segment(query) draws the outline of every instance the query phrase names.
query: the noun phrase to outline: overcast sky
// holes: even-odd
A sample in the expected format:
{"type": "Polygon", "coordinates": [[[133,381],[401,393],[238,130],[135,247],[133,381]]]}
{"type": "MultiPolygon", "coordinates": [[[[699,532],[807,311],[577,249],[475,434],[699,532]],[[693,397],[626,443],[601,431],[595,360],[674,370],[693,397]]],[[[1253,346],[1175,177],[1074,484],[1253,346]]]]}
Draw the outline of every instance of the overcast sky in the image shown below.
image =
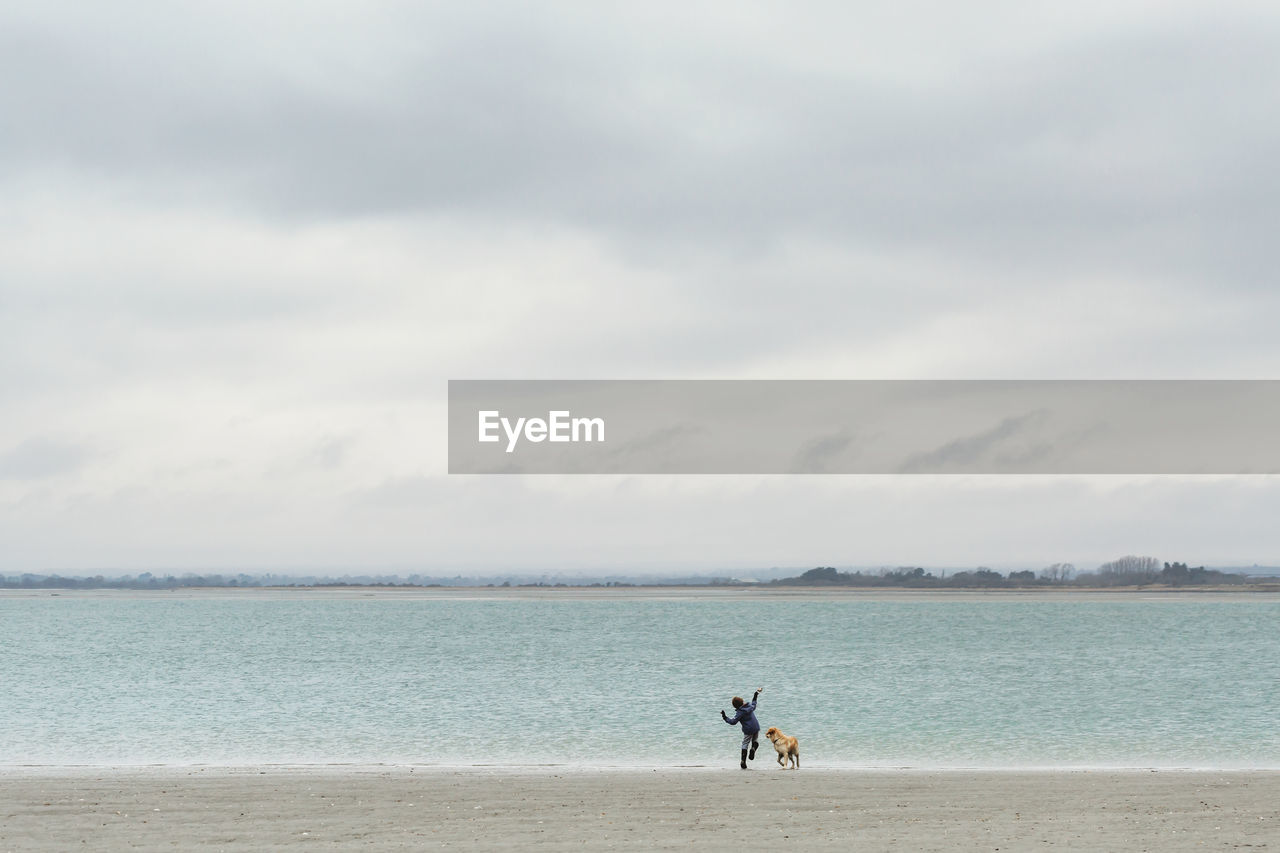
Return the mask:
{"type": "Polygon", "coordinates": [[[1208,564],[1280,564],[1280,480],[1269,477],[450,477],[445,474],[447,378],[1279,378],[1280,10],[1270,2],[628,4],[168,3],[15,2],[0,9],[0,571],[190,570],[685,571],[782,565],[1086,566],[1130,552],[1208,564]]]}

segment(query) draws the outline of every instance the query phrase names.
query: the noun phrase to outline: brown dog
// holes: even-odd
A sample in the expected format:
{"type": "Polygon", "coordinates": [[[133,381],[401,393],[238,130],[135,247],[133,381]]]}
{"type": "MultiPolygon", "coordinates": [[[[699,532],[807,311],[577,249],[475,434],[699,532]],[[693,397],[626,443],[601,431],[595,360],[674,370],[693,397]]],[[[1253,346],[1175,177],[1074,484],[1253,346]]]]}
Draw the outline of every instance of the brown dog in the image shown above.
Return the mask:
{"type": "Polygon", "coordinates": [[[766,732],[766,737],[774,746],[777,752],[777,761],[783,769],[787,769],[787,758],[792,762],[791,769],[797,769],[799,765],[799,754],[798,741],[795,737],[787,736],[775,727],[770,727],[766,732]]]}

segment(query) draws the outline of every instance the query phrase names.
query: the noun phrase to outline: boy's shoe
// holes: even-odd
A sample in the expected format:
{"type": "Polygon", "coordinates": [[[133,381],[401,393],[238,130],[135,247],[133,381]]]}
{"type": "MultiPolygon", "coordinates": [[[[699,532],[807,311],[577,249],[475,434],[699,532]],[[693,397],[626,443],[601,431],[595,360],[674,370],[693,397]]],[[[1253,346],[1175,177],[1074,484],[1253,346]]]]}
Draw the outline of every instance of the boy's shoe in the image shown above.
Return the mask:
{"type": "Polygon", "coordinates": [[[741,761],[740,763],[741,769],[747,769],[747,750],[743,749],[741,753],[741,761]]]}
{"type": "Polygon", "coordinates": [[[754,760],[758,746],[758,743],[753,743],[748,756],[748,760],[754,760]]]}

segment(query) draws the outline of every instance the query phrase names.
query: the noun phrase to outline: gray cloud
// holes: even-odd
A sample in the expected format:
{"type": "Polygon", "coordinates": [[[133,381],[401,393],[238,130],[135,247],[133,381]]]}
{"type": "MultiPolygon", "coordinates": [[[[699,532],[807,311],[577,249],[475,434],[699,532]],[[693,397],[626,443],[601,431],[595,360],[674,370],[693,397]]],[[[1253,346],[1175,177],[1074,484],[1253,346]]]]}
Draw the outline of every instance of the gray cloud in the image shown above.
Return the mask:
{"type": "MultiPolygon", "coordinates": [[[[282,53],[266,31],[254,39],[213,11],[174,32],[173,12],[158,4],[139,14],[70,28],[52,12],[10,29],[5,57],[3,172],[10,186],[35,170],[59,169],[115,180],[169,203],[195,197],[285,218],[322,219],[416,212],[493,218],[555,220],[605,231],[617,240],[750,246],[799,234],[937,249],[1022,268],[1122,269],[1175,279],[1214,272],[1224,284],[1260,284],[1272,259],[1264,239],[1277,213],[1277,172],[1270,155],[1280,140],[1280,72],[1273,61],[1280,16],[1262,11],[1063,36],[1034,56],[967,58],[959,48],[932,60],[951,67],[924,86],[873,73],[855,54],[814,67],[797,45],[716,42],[697,24],[686,41],[663,38],[670,22],[596,13],[569,29],[555,11],[512,7],[504,14],[374,7],[366,30],[338,47],[318,36],[342,22],[302,19],[290,52],[282,53]]],[[[866,17],[855,9],[823,8],[832,28],[858,32],[866,17]]]]}
{"type": "MultiPolygon", "coordinates": [[[[1007,417],[988,429],[954,440],[930,451],[910,456],[901,466],[901,473],[944,470],[953,466],[961,470],[976,463],[989,462],[994,458],[1027,458],[1029,450],[1020,448],[1010,454],[1008,447],[1009,440],[1022,438],[1047,420],[1048,413],[1043,411],[1033,411],[1022,415],[1007,417]]],[[[1030,452],[1030,458],[1040,458],[1042,448],[1052,447],[1052,444],[1035,443],[1030,452]]]]}
{"type": "Polygon", "coordinates": [[[825,473],[833,460],[845,452],[853,442],[854,435],[851,430],[842,430],[837,432],[812,439],[802,444],[796,455],[795,469],[800,472],[818,474],[825,473]]]}
{"type": "Polygon", "coordinates": [[[331,470],[340,467],[349,454],[353,441],[352,436],[344,436],[340,437],[328,437],[306,456],[306,461],[321,468],[331,470]]]}
{"type": "Polygon", "coordinates": [[[88,461],[91,455],[86,447],[74,443],[38,436],[29,438],[6,451],[0,453],[0,479],[25,480],[38,480],[77,471],[88,461]]]}
{"type": "Polygon", "coordinates": [[[607,457],[621,465],[626,465],[631,458],[638,457],[642,458],[649,454],[660,453],[679,444],[680,439],[706,437],[706,430],[698,425],[682,423],[654,430],[633,439],[615,444],[610,443],[606,450],[607,457]]]}
{"type": "Polygon", "coordinates": [[[125,7],[17,0],[0,10],[0,446],[1,520],[10,565],[300,565],[333,559],[488,564],[624,561],[833,561],[849,516],[861,514],[860,548],[898,563],[904,529],[939,530],[930,558],[999,562],[987,517],[1022,518],[1029,539],[999,546],[1010,560],[1086,540],[1100,559],[1142,549],[1129,535],[1169,536],[1194,563],[1221,554],[1269,558],[1271,486],[1140,485],[1134,491],[1054,485],[926,485],[899,501],[892,485],[757,481],[612,493],[616,484],[467,485],[443,475],[443,381],[451,377],[996,378],[1275,377],[1280,360],[1272,329],[1280,304],[1272,286],[1280,135],[1280,14],[1268,3],[1113,3],[1070,7],[937,3],[634,5],[416,4],[134,3],[125,7]],[[1168,513],[1149,519],[1128,504],[1136,496],[1168,513]],[[777,531],[771,523],[787,514],[808,519],[777,531]]]}

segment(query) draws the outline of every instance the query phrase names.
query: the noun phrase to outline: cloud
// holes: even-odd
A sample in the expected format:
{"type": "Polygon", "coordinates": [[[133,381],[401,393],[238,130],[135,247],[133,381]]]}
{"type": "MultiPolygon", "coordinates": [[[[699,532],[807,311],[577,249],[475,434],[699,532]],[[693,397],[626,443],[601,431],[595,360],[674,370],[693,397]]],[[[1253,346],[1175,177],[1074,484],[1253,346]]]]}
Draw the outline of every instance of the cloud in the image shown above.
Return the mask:
{"type": "Polygon", "coordinates": [[[36,436],[25,440],[8,450],[0,453],[0,479],[23,480],[38,480],[76,472],[84,466],[91,456],[87,448],[74,443],[36,436]]]}
{"type": "Polygon", "coordinates": [[[332,470],[340,467],[348,455],[354,440],[353,436],[344,436],[340,437],[327,437],[305,457],[305,462],[324,469],[332,470]]]}
{"type": "Polygon", "coordinates": [[[792,469],[800,473],[815,474],[825,473],[831,462],[847,450],[854,438],[852,431],[846,429],[827,435],[817,437],[803,443],[797,452],[792,469]]]}
{"type": "MultiPolygon", "coordinates": [[[[1117,2],[1057,9],[1002,3],[595,5],[566,16],[540,5],[218,3],[197,7],[146,1],[123,7],[18,0],[0,11],[0,417],[6,557],[16,565],[208,565],[210,560],[296,566],[333,559],[488,563],[790,561],[833,561],[849,513],[861,514],[859,552],[899,563],[904,530],[941,529],[933,556],[1038,554],[1032,542],[990,545],[996,526],[969,501],[1036,530],[1049,551],[1078,533],[1082,551],[1138,551],[1115,521],[1105,534],[1072,488],[936,484],[898,503],[889,480],[783,485],[765,478],[637,486],[621,499],[606,485],[506,477],[478,487],[444,475],[446,378],[1268,378],[1280,371],[1272,232],[1277,218],[1280,14],[1268,3],[1117,2]],[[786,513],[813,518],[773,529],[786,513]]],[[[1121,511],[1141,536],[1242,551],[1266,551],[1262,516],[1217,509],[1192,484],[1152,486],[1139,498],[1179,509],[1164,523],[1121,511]]],[[[994,453],[1000,435],[974,436],[939,454],[994,453]]],[[[843,442],[837,434],[798,451],[817,469],[843,442]]],[[[1128,507],[1109,491],[1100,506],[1128,507]]]]}
{"type": "Polygon", "coordinates": [[[404,476],[387,480],[354,496],[354,504],[372,507],[401,509],[408,508],[425,508],[438,506],[442,500],[442,492],[438,479],[421,476],[404,476]]]}
{"type": "Polygon", "coordinates": [[[930,57],[911,52],[921,36],[898,18],[851,7],[814,6],[775,17],[767,8],[730,6],[683,18],[683,38],[668,39],[669,20],[622,10],[588,12],[570,29],[552,11],[529,7],[464,11],[376,5],[357,23],[318,9],[298,20],[235,5],[184,13],[150,3],[127,15],[30,11],[11,26],[1,79],[8,79],[0,176],[11,188],[50,170],[121,183],[130,197],[213,205],[294,222],[411,214],[547,222],[594,231],[645,252],[707,244],[746,250],[799,236],[943,252],[1021,269],[1128,270],[1176,280],[1214,273],[1225,286],[1260,287],[1270,266],[1260,241],[1274,217],[1277,171],[1270,156],[1280,135],[1273,57],[1280,16],[1260,5],[1223,15],[1165,9],[1159,20],[1110,20],[1096,11],[1058,33],[996,5],[977,7],[961,22],[941,4],[924,4],[916,11],[974,36],[929,44],[930,57]],[[785,24],[829,52],[814,56],[801,40],[762,36],[766,27],[785,24]],[[812,32],[818,21],[848,42],[845,50],[812,32]]]}
{"type": "MultiPolygon", "coordinates": [[[[1025,439],[1027,434],[1047,422],[1048,412],[1037,410],[1020,415],[1007,417],[988,429],[956,439],[932,450],[912,455],[900,466],[901,473],[935,472],[948,468],[960,471],[968,470],[973,466],[1003,459],[1024,458],[1028,448],[1010,448],[1011,439],[1025,439]]],[[[1041,445],[1036,443],[1030,451],[1039,456],[1041,445]]]]}

